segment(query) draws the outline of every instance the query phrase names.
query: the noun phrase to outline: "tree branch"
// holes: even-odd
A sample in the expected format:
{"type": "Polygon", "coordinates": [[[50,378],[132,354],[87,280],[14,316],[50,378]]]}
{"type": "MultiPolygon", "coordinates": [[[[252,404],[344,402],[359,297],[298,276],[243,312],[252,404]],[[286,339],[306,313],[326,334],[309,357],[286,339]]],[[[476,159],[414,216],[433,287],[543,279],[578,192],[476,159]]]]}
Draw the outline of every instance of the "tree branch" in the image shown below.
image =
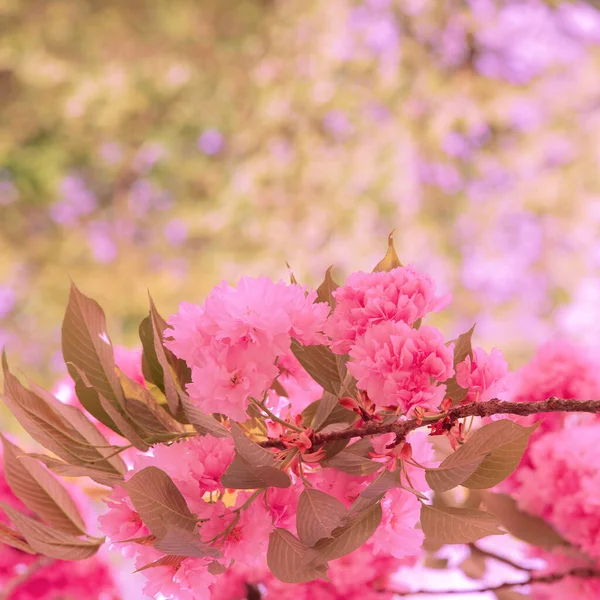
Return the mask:
{"type": "MultiPolygon", "coordinates": [[[[360,427],[354,427],[328,433],[318,433],[312,434],[311,439],[314,445],[319,445],[327,442],[390,433],[395,433],[398,443],[404,439],[408,433],[416,429],[446,420],[451,425],[460,419],[472,416],[487,417],[499,414],[510,414],[522,416],[552,412],[575,412],[600,413],[600,400],[587,400],[561,399],[552,397],[546,400],[535,402],[512,402],[495,399],[484,402],[474,402],[454,407],[446,413],[440,414],[438,418],[424,420],[412,419],[384,424],[372,422],[360,427]]],[[[261,443],[262,447],[286,448],[279,439],[271,439],[261,443]]]]}
{"type": "Polygon", "coordinates": [[[531,572],[532,569],[523,566],[507,558],[493,553],[485,550],[481,548],[474,543],[467,544],[468,546],[473,553],[489,559],[497,561],[507,565],[517,570],[531,572]]]}
{"type": "Polygon", "coordinates": [[[600,577],[600,571],[598,570],[583,568],[577,568],[561,573],[555,573],[544,575],[531,575],[527,580],[519,582],[510,582],[504,583],[494,586],[482,587],[474,589],[460,590],[453,589],[449,590],[421,590],[413,591],[385,590],[385,592],[394,594],[398,596],[429,595],[448,595],[471,594],[490,592],[494,592],[511,588],[540,583],[550,584],[561,580],[567,577],[574,577],[586,579],[600,577]]]}

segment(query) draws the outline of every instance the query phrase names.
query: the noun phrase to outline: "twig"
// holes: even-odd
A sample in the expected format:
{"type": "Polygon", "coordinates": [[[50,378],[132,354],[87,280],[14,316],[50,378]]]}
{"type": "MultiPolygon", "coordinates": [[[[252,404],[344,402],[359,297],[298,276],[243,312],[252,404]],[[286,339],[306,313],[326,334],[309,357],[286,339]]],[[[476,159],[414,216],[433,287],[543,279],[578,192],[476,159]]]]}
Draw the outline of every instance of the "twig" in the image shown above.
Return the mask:
{"type": "Polygon", "coordinates": [[[600,577],[600,571],[598,570],[583,568],[577,568],[561,573],[555,573],[544,575],[530,575],[527,580],[519,582],[508,582],[497,585],[464,590],[451,589],[447,590],[417,590],[415,591],[381,590],[386,593],[392,593],[398,596],[429,595],[448,595],[471,594],[490,592],[494,592],[506,589],[539,583],[550,584],[561,580],[567,577],[590,578],[600,577]]]}
{"type": "Polygon", "coordinates": [[[507,558],[493,553],[485,550],[473,543],[467,545],[473,553],[505,564],[515,569],[522,571],[531,572],[532,569],[523,566],[507,558]]]}
{"type": "MultiPolygon", "coordinates": [[[[398,440],[404,439],[408,433],[414,430],[447,419],[451,424],[463,418],[472,416],[487,417],[499,414],[510,414],[522,416],[552,412],[575,412],[600,413],[600,400],[588,400],[584,401],[551,397],[547,400],[536,402],[511,402],[494,399],[484,402],[475,402],[458,406],[427,421],[412,419],[385,424],[369,423],[360,427],[354,427],[328,433],[316,433],[311,436],[312,445],[319,445],[327,442],[390,433],[395,433],[398,440]]],[[[284,448],[283,442],[277,439],[272,439],[260,443],[264,447],[284,448]]]]}

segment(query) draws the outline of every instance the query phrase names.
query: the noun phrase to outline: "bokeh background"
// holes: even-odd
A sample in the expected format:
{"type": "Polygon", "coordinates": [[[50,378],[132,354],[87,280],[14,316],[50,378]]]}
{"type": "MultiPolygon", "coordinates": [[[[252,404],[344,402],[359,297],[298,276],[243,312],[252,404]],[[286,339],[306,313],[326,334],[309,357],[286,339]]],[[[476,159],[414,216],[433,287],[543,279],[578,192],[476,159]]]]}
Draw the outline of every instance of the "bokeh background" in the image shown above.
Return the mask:
{"type": "Polygon", "coordinates": [[[514,368],[523,363],[542,340],[563,335],[594,345],[600,336],[600,12],[592,3],[521,0],[0,0],[0,346],[6,346],[13,365],[48,387],[62,375],[59,334],[70,278],[106,309],[113,342],[137,346],[137,325],[146,312],[148,288],[163,314],[174,312],[180,300],[198,301],[222,278],[233,282],[243,274],[288,278],[287,260],[299,281],[316,286],[331,263],[338,281],[354,269],[370,270],[385,252],[387,234],[394,228],[399,257],[430,272],[455,301],[435,321],[451,336],[477,323],[476,342],[485,347],[500,346],[514,368]]]}
{"type": "Polygon", "coordinates": [[[384,252],[387,233],[394,228],[400,258],[429,271],[456,300],[439,321],[451,335],[477,321],[477,342],[502,347],[514,366],[524,361],[540,341],[557,333],[595,342],[600,332],[596,308],[600,300],[600,175],[600,13],[590,3],[535,0],[206,0],[102,0],[0,0],[0,342],[29,374],[48,384],[60,372],[59,327],[71,278],[106,309],[115,342],[135,345],[137,326],[146,309],[149,288],[163,314],[173,312],[181,299],[198,300],[218,281],[254,273],[287,278],[286,260],[302,283],[317,284],[330,263],[339,280],[354,269],[370,269],[384,252]]]}

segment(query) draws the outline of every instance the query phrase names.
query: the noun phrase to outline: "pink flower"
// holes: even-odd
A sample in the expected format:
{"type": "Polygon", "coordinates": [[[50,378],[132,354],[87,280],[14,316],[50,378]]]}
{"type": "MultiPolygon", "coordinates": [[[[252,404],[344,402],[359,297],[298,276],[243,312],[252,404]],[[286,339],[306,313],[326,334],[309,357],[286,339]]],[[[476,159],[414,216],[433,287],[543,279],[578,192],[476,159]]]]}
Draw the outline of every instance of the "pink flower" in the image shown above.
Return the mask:
{"type": "Polygon", "coordinates": [[[381,504],[383,512],[382,522],[370,540],[374,554],[390,555],[400,559],[419,555],[424,537],[423,532],[415,527],[419,520],[420,506],[419,500],[412,493],[399,489],[393,489],[387,492],[381,504]]]}
{"type": "Polygon", "coordinates": [[[255,346],[244,348],[237,346],[223,346],[212,356],[206,358],[201,366],[192,366],[192,382],[186,387],[191,399],[206,413],[220,413],[241,422],[247,419],[246,411],[250,397],[260,399],[278,374],[278,370],[274,363],[275,357],[255,346]]]}
{"type": "MultiPolygon", "coordinates": [[[[563,340],[555,340],[542,345],[531,361],[516,373],[512,387],[512,400],[518,402],[532,402],[545,400],[552,396],[561,398],[582,400],[600,397],[600,357],[597,351],[563,340]]],[[[527,422],[542,421],[535,435],[560,429],[566,416],[560,413],[548,413],[543,415],[543,419],[537,416],[528,417],[527,422]]]]}
{"type": "Polygon", "coordinates": [[[279,371],[278,381],[285,390],[287,396],[279,397],[273,389],[269,391],[268,407],[274,409],[277,415],[281,416],[288,411],[293,415],[298,415],[311,403],[321,398],[323,394],[323,388],[314,381],[291,352],[287,352],[279,357],[277,364],[279,371]]]}
{"type": "Polygon", "coordinates": [[[277,527],[284,528],[295,533],[296,525],[296,515],[299,498],[305,487],[297,481],[295,484],[287,488],[269,488],[267,492],[267,504],[272,518],[273,526],[277,527]]]}
{"type": "Polygon", "coordinates": [[[149,531],[143,523],[140,516],[135,510],[128,495],[122,487],[117,486],[104,501],[108,508],[107,512],[100,516],[98,520],[102,531],[108,538],[112,542],[117,542],[138,537],[143,537],[149,534],[149,531]]]}
{"type": "Polygon", "coordinates": [[[473,360],[468,356],[456,366],[456,382],[462,387],[469,390],[465,401],[488,401],[504,390],[501,382],[508,372],[508,365],[500,350],[494,348],[489,355],[481,348],[475,348],[473,352],[473,360]]]}
{"type": "Polygon", "coordinates": [[[594,558],[600,559],[600,458],[597,451],[597,444],[600,437],[600,422],[586,425],[578,425],[540,436],[531,446],[529,455],[530,465],[519,468],[514,477],[519,485],[517,498],[520,508],[541,517],[547,521],[566,539],[594,558]]]}
{"type": "Polygon", "coordinates": [[[143,589],[148,598],[160,597],[169,600],[211,600],[210,586],[216,581],[216,577],[207,571],[207,563],[206,559],[186,558],[177,566],[166,566],[154,567],[143,571],[147,578],[147,582],[143,589]]]}
{"type": "Polygon", "coordinates": [[[358,387],[366,391],[373,402],[380,408],[394,406],[405,414],[414,406],[436,407],[443,400],[445,387],[433,384],[442,382],[454,375],[452,347],[445,347],[442,333],[434,327],[425,326],[417,330],[402,322],[387,321],[368,329],[363,337],[359,338],[350,352],[352,360],[348,364],[348,368],[358,381],[358,387]]]}
{"type": "MultiPolygon", "coordinates": [[[[271,517],[263,502],[255,502],[245,509],[237,513],[218,502],[212,506],[212,514],[207,522],[202,525],[201,532],[202,540],[207,543],[214,539],[219,541],[215,544],[221,551],[224,556],[218,560],[227,566],[231,560],[239,561],[249,566],[259,565],[266,555],[268,540],[272,527],[271,517]],[[219,537],[230,527],[230,531],[225,536],[219,537]]],[[[243,493],[238,495],[236,505],[241,506],[250,494],[243,493]]]]}
{"type": "Polygon", "coordinates": [[[116,345],[114,348],[114,354],[115,364],[130,378],[145,386],[145,380],[142,371],[142,349],[140,348],[129,349],[122,346],[116,345]]]}
{"type": "Polygon", "coordinates": [[[279,372],[275,362],[278,356],[289,353],[292,335],[304,343],[322,342],[324,338],[320,333],[329,309],[326,303],[313,303],[317,293],[307,291],[299,285],[287,285],[282,282],[274,283],[265,277],[254,279],[245,277],[241,279],[236,289],[223,282],[213,290],[202,308],[187,304],[180,305],[180,313],[170,318],[171,329],[167,331],[167,345],[176,355],[185,360],[192,370],[192,383],[187,386],[191,400],[206,412],[223,414],[240,421],[246,420],[246,411],[250,398],[261,399],[279,372]]]}
{"type": "Polygon", "coordinates": [[[332,339],[331,347],[334,352],[341,354],[347,353],[355,342],[361,336],[372,326],[389,321],[406,323],[410,325],[430,312],[438,312],[450,302],[450,296],[436,297],[433,279],[410,266],[396,268],[391,271],[372,273],[356,272],[349,276],[345,285],[338,288],[334,293],[336,303],[335,310],[326,323],[324,332],[332,339]]]}

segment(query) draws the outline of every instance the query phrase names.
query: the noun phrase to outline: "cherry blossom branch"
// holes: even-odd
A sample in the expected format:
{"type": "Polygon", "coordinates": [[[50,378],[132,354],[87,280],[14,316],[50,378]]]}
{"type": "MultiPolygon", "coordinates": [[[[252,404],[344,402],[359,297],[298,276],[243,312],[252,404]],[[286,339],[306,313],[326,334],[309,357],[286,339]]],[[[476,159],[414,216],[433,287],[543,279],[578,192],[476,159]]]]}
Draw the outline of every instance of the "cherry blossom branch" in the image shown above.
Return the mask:
{"type": "Polygon", "coordinates": [[[29,565],[29,567],[22,573],[8,582],[0,593],[0,600],[9,600],[12,595],[17,589],[20,586],[25,583],[40,569],[50,565],[54,562],[54,559],[42,556],[39,556],[39,558],[29,565]]]}
{"type": "Polygon", "coordinates": [[[488,592],[495,592],[507,589],[534,584],[549,584],[554,583],[568,577],[575,577],[584,579],[600,577],[600,571],[586,568],[576,568],[562,573],[555,573],[544,575],[530,575],[527,580],[519,582],[507,582],[494,586],[482,587],[474,589],[460,590],[453,589],[447,590],[421,590],[411,591],[385,590],[385,592],[394,594],[398,596],[429,595],[448,595],[471,594],[476,594],[488,592]]]}
{"type": "MultiPolygon", "coordinates": [[[[460,419],[473,416],[486,417],[501,414],[511,414],[521,416],[552,412],[575,412],[600,413],[600,400],[589,400],[583,401],[571,399],[562,399],[551,397],[546,400],[535,402],[512,402],[495,399],[483,402],[475,402],[454,407],[446,413],[442,413],[436,417],[421,419],[412,419],[384,424],[372,422],[359,427],[353,427],[329,433],[315,433],[310,436],[313,446],[333,441],[391,433],[395,433],[398,443],[404,439],[408,433],[419,428],[444,421],[448,423],[448,428],[460,419]]],[[[264,447],[284,448],[283,442],[273,439],[260,443],[264,447]]]]}
{"type": "Polygon", "coordinates": [[[532,569],[521,565],[507,558],[493,553],[485,550],[473,543],[467,545],[473,553],[489,559],[497,561],[507,565],[517,570],[531,572],[532,569]]]}

